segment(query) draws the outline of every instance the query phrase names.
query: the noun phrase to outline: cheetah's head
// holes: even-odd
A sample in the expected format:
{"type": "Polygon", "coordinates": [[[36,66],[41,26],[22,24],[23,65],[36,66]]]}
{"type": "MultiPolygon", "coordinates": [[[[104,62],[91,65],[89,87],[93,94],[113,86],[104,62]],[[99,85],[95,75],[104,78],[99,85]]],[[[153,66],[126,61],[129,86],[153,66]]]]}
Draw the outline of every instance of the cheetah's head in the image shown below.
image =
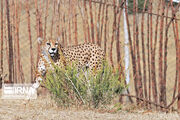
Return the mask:
{"type": "Polygon", "coordinates": [[[54,57],[57,53],[58,55],[58,50],[59,40],[60,42],[59,38],[55,39],[50,38],[48,39],[43,39],[39,37],[38,39],[38,43],[41,45],[41,49],[47,51],[47,53],[49,53],[51,57],[54,57]]]}

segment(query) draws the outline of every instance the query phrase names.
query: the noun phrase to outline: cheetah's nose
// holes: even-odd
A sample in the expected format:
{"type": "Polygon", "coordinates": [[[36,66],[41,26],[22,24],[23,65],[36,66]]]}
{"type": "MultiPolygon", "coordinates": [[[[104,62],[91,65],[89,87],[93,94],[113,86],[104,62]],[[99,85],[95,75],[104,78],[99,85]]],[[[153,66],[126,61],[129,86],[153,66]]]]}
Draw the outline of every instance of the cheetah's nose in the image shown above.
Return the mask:
{"type": "Polygon", "coordinates": [[[53,48],[51,49],[54,51],[57,49],[53,48]]]}

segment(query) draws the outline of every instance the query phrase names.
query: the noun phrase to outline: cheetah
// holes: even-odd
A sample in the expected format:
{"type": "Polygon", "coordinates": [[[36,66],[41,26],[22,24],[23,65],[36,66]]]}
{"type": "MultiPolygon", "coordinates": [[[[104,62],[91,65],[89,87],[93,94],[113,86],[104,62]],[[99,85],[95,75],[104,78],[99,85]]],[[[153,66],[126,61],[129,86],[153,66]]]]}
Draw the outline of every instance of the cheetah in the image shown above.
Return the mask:
{"type": "Polygon", "coordinates": [[[78,69],[90,69],[90,71],[92,71],[101,68],[103,60],[104,60],[105,56],[104,51],[98,45],[90,43],[86,43],[72,46],[67,47],[63,47],[60,43],[60,39],[46,39],[38,38],[38,40],[41,45],[41,54],[40,59],[38,65],[38,73],[41,75],[37,78],[36,83],[38,83],[36,87],[39,87],[39,81],[42,81],[42,77],[39,77],[41,76],[45,76],[45,75],[48,70],[48,69],[52,69],[52,61],[55,65],[62,66],[66,66],[66,64],[71,64],[69,63],[75,62],[78,69]]]}
{"type": "Polygon", "coordinates": [[[34,88],[38,88],[40,86],[40,82],[42,81],[46,74],[49,69],[53,69],[52,65],[52,61],[56,66],[56,63],[60,62],[59,61],[59,57],[60,59],[58,52],[58,48],[59,44],[58,40],[48,39],[47,40],[39,37],[37,40],[39,45],[40,45],[40,58],[38,62],[38,65],[35,76],[36,78],[34,85],[33,83],[34,88]]]}

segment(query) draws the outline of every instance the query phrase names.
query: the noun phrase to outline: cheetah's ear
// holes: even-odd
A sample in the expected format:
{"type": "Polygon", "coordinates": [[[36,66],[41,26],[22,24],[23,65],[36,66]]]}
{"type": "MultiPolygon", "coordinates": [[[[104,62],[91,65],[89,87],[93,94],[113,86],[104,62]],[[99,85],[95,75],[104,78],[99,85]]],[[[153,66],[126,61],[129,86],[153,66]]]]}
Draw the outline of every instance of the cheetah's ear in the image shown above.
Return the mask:
{"type": "Polygon", "coordinates": [[[39,44],[41,44],[43,40],[43,38],[39,37],[37,39],[39,44]]]}
{"type": "Polygon", "coordinates": [[[58,38],[56,39],[59,44],[61,40],[60,37],[56,37],[58,38]]]}
{"type": "Polygon", "coordinates": [[[60,37],[56,37],[58,38],[56,39],[60,48],[64,47],[62,46],[62,42],[60,37]]]}

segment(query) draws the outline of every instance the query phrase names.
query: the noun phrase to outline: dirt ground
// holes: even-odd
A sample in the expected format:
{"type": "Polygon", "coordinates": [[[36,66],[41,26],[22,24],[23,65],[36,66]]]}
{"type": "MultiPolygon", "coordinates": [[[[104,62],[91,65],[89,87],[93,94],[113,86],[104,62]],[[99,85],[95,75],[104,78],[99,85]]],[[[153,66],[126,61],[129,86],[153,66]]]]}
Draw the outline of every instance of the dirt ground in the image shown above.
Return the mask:
{"type": "Polygon", "coordinates": [[[143,111],[138,110],[134,112],[121,111],[115,112],[117,113],[99,112],[91,110],[78,109],[80,110],[74,109],[64,109],[57,107],[54,101],[48,96],[40,96],[35,100],[26,101],[28,100],[6,100],[0,99],[0,120],[95,120],[93,119],[102,120],[179,120],[180,116],[176,113],[167,113],[147,111],[143,111]]]}

